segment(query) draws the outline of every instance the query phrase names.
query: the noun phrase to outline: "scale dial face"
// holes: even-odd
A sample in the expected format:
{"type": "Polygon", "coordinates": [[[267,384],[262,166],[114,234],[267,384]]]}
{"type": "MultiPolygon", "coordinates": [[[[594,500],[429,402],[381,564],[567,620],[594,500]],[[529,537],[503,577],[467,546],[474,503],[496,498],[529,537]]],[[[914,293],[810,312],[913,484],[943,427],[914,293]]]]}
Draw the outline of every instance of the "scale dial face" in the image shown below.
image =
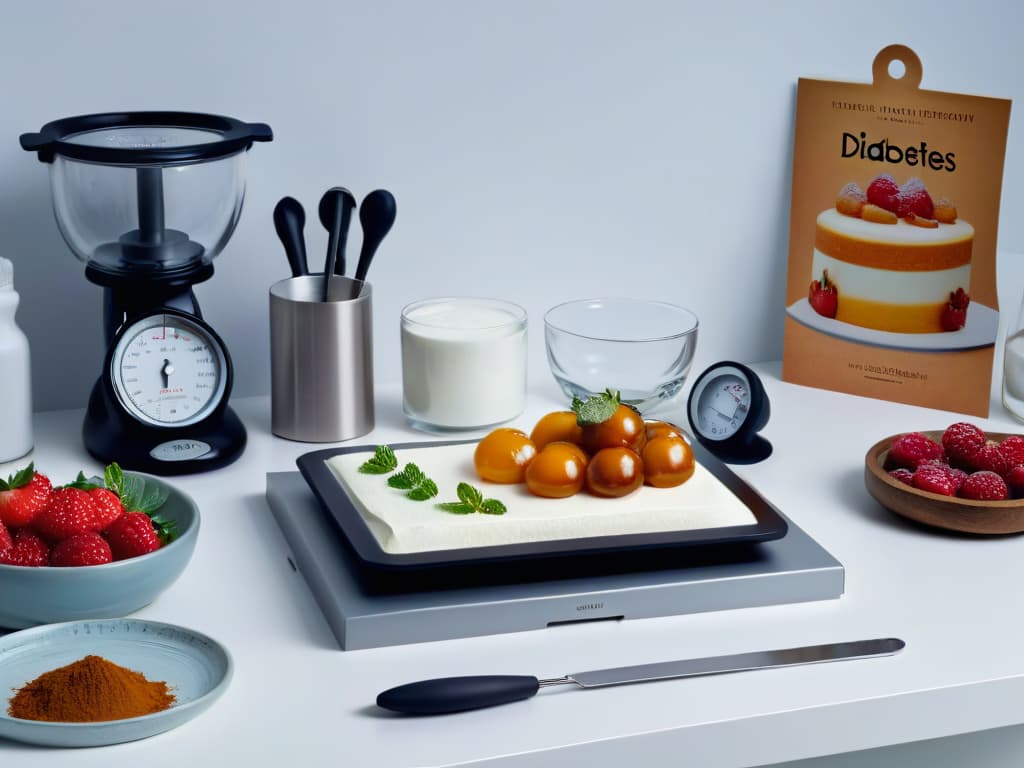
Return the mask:
{"type": "Polygon", "coordinates": [[[693,427],[706,439],[719,441],[728,439],[739,433],[749,418],[752,398],[749,383],[745,374],[737,368],[730,366],[723,366],[710,373],[696,384],[691,400],[691,411],[690,416],[693,427]]]}
{"type": "Polygon", "coordinates": [[[118,401],[131,416],[148,425],[159,427],[181,427],[197,423],[209,416],[222,402],[226,394],[228,365],[225,351],[219,339],[199,320],[182,315],[160,312],[137,320],[120,332],[111,356],[109,376],[118,401]]]}

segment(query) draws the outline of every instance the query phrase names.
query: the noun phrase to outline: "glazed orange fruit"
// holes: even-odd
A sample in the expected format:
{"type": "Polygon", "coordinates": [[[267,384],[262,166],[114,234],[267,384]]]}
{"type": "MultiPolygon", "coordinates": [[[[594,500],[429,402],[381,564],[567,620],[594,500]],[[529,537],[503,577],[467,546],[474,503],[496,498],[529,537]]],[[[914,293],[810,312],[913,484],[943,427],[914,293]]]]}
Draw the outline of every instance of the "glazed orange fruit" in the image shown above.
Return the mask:
{"type": "Polygon", "coordinates": [[[685,440],[683,431],[675,425],[668,422],[655,420],[645,422],[645,426],[646,436],[648,441],[658,437],[673,437],[685,440]]]}
{"type": "Polygon", "coordinates": [[[524,481],[526,468],[537,454],[536,447],[522,430],[507,428],[500,428],[494,430],[479,441],[474,452],[474,467],[480,479],[491,482],[506,484],[520,483],[524,481]]]}
{"type": "Polygon", "coordinates": [[[588,460],[582,449],[573,443],[562,441],[554,441],[546,445],[528,465],[525,472],[525,481],[528,489],[533,495],[549,498],[566,498],[579,492],[585,483],[588,460]]]}
{"type": "Polygon", "coordinates": [[[675,437],[655,437],[647,442],[642,451],[641,456],[643,463],[645,484],[659,488],[677,487],[691,478],[695,470],[695,458],[691,447],[684,439],[675,437]]]}
{"type": "Polygon", "coordinates": [[[578,445],[581,441],[582,429],[578,424],[576,414],[571,411],[559,411],[546,414],[536,424],[530,435],[531,440],[539,452],[550,443],[558,441],[573,443],[578,445]]]}
{"type": "Polygon", "coordinates": [[[587,470],[586,487],[592,493],[599,496],[612,497],[624,496],[638,489],[644,482],[644,467],[642,459],[636,452],[629,448],[619,446],[601,449],[591,457],[587,470]]]}
{"type": "Polygon", "coordinates": [[[593,455],[602,449],[614,447],[625,447],[637,452],[641,450],[647,438],[646,427],[642,418],[635,410],[624,404],[620,404],[611,417],[604,422],[583,426],[580,444],[588,454],[593,455]]]}

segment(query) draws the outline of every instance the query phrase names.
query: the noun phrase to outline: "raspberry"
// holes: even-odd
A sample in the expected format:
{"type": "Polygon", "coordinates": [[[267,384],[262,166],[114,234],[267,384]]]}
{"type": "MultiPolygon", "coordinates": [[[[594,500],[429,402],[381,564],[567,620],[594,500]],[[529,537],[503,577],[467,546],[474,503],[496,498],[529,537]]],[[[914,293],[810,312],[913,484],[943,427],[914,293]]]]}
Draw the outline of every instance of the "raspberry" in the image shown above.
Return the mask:
{"type": "Polygon", "coordinates": [[[885,463],[887,468],[904,467],[910,469],[916,469],[919,464],[930,459],[944,459],[944,451],[942,446],[919,432],[902,434],[894,440],[889,449],[885,463]]]}
{"type": "Polygon", "coordinates": [[[967,455],[985,443],[987,439],[986,433],[974,425],[962,422],[958,422],[948,426],[941,438],[943,446],[952,465],[967,466],[967,455]]]}
{"type": "Polygon", "coordinates": [[[986,441],[986,443],[976,448],[966,456],[968,468],[977,471],[990,471],[1001,477],[1008,473],[1012,466],[994,441],[986,441]]]}
{"type": "Polygon", "coordinates": [[[1005,500],[1008,496],[1008,488],[1002,477],[991,471],[984,470],[970,474],[965,480],[958,494],[963,498],[977,500],[1005,500]]]}
{"type": "Polygon", "coordinates": [[[955,496],[960,486],[959,482],[948,470],[944,465],[923,463],[914,471],[912,478],[912,485],[920,490],[947,496],[955,496]]]}
{"type": "Polygon", "coordinates": [[[898,216],[905,217],[912,215],[926,219],[932,219],[934,215],[934,204],[923,182],[915,177],[910,179],[900,188],[898,196],[898,206],[896,212],[898,216]]]}
{"type": "Polygon", "coordinates": [[[913,485],[913,472],[905,468],[898,468],[888,472],[889,475],[898,481],[908,485],[913,485]]]}
{"type": "Polygon", "coordinates": [[[1007,460],[1011,468],[1024,464],[1024,436],[1018,435],[1011,435],[1003,439],[999,446],[999,450],[1007,460]]]}
{"type": "Polygon", "coordinates": [[[874,179],[869,185],[866,192],[867,202],[893,213],[897,212],[899,201],[900,189],[891,175],[883,174],[874,179]]]}

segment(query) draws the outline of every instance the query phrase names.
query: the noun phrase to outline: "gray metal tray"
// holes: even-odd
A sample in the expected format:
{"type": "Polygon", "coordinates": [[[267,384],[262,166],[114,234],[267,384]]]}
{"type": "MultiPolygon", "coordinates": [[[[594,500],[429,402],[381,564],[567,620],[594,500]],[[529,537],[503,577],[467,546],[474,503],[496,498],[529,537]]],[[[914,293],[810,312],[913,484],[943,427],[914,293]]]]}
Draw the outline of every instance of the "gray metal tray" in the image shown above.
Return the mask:
{"type": "Polygon", "coordinates": [[[465,580],[442,589],[382,593],[366,587],[358,562],[331,517],[325,513],[298,472],[268,473],[266,499],[289,547],[285,552],[310,589],[342,649],[349,650],[547,628],[555,629],[581,622],[645,618],[838,598],[844,591],[844,569],[838,561],[792,522],[786,537],[754,546],[745,558],[695,563],[662,569],[565,575],[560,578],[500,583],[492,570],[485,573],[486,580],[465,580]]]}

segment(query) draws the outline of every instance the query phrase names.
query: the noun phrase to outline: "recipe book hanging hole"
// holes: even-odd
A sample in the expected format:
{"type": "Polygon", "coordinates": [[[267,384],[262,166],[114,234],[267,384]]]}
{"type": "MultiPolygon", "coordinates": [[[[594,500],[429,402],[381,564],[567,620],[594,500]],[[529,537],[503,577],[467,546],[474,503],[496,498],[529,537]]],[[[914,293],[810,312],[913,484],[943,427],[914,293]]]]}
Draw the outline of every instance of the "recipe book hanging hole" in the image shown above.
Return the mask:
{"type": "Polygon", "coordinates": [[[896,87],[909,90],[916,89],[920,86],[922,75],[922,64],[916,53],[908,47],[903,45],[890,45],[880,51],[876,56],[873,63],[873,84],[877,87],[896,87]]]}

